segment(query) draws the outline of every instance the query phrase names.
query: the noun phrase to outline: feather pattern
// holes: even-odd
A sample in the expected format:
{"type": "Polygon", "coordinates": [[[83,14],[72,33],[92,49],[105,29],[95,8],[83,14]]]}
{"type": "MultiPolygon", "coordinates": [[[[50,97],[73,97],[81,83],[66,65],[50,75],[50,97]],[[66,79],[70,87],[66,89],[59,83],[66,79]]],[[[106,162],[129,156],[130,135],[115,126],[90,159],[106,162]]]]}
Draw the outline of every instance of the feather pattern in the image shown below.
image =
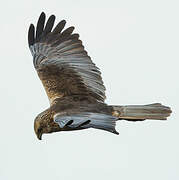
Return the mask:
{"type": "Polygon", "coordinates": [[[73,34],[74,27],[70,27],[64,30],[63,29],[66,23],[65,19],[61,21],[57,24],[53,31],[53,27],[55,20],[55,15],[50,16],[45,26],[45,15],[46,14],[42,13],[39,18],[36,30],[36,35],[33,24],[30,26],[28,35],[29,47],[31,51],[33,58],[33,63],[44,86],[50,101],[52,103],[55,98],[61,98],[59,97],[74,95],[74,94],[90,96],[94,97],[97,101],[104,102],[105,98],[105,88],[102,81],[101,74],[99,70],[88,55],[83,46],[78,34],[73,34]]]}
{"type": "Polygon", "coordinates": [[[105,130],[116,134],[119,134],[115,129],[116,122],[118,118],[110,115],[99,113],[83,112],[79,114],[63,115],[57,113],[54,117],[54,121],[59,124],[60,128],[64,128],[65,126],[69,127],[73,129],[82,128],[93,128],[105,130]]]}

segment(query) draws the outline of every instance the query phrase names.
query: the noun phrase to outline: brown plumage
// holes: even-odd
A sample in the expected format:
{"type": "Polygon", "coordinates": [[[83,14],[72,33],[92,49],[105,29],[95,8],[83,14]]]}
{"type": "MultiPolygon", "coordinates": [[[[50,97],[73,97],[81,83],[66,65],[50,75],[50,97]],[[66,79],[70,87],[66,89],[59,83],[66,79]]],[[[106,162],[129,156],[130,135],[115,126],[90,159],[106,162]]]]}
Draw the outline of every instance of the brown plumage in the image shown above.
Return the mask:
{"type": "Polygon", "coordinates": [[[28,42],[33,58],[34,67],[36,68],[38,75],[42,82],[50,102],[50,107],[36,117],[34,124],[34,129],[38,139],[41,139],[42,134],[60,131],[79,130],[89,128],[93,128],[105,130],[116,134],[120,134],[115,129],[116,121],[123,119],[133,121],[139,121],[147,119],[159,119],[164,120],[169,116],[171,112],[170,108],[162,105],[158,103],[147,105],[115,106],[109,106],[104,103],[105,97],[105,90],[99,69],[95,65],[91,60],[84,48],[78,34],[73,34],[74,27],[70,27],[64,30],[63,30],[66,23],[65,20],[60,21],[54,29],[53,28],[55,20],[55,15],[50,16],[45,25],[45,21],[46,17],[44,13],[41,13],[37,24],[36,31],[34,25],[30,24],[28,35],[28,42]]]}

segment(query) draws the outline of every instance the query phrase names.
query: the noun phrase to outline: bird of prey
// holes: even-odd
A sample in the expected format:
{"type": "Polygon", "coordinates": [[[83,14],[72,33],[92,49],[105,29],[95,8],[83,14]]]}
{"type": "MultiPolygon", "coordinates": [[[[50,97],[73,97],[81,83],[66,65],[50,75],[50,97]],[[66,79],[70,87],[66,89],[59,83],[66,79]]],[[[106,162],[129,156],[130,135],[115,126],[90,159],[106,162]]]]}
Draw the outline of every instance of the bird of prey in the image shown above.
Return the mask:
{"type": "Polygon", "coordinates": [[[170,108],[159,103],[144,105],[134,105],[118,106],[108,105],[104,102],[105,98],[105,89],[99,68],[93,63],[90,57],[84,49],[84,48],[78,34],[73,33],[74,27],[72,26],[66,29],[64,29],[66,22],[65,20],[60,21],[53,29],[55,19],[55,15],[51,15],[46,22],[46,16],[44,12],[42,12],[38,20],[36,28],[31,23],[28,33],[28,44],[33,57],[33,63],[39,77],[46,91],[51,106],[37,116],[34,122],[34,129],[38,139],[42,140],[42,134],[63,131],[80,130],[88,128],[94,128],[108,131],[115,134],[120,134],[115,130],[116,121],[120,120],[137,121],[141,121],[147,119],[165,120],[172,113],[170,108]]]}

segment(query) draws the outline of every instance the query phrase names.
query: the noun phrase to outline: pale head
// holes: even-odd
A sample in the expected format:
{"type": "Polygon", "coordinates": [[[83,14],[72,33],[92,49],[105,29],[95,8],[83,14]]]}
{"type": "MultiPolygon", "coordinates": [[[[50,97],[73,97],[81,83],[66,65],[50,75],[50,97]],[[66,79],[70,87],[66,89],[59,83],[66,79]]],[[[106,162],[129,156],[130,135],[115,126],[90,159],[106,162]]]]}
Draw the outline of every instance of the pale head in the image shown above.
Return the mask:
{"type": "Polygon", "coordinates": [[[42,135],[45,133],[50,133],[51,131],[51,129],[48,122],[49,122],[50,114],[49,115],[49,110],[46,110],[44,111],[38,115],[35,119],[34,124],[34,130],[38,139],[41,140],[42,140],[42,135]]]}

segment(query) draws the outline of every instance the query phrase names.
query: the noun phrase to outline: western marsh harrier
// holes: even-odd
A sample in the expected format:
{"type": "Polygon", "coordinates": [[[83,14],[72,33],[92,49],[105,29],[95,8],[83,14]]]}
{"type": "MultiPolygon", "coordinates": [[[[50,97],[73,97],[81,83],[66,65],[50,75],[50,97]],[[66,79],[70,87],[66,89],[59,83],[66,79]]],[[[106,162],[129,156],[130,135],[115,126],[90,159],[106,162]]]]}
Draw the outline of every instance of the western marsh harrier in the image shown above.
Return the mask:
{"type": "Polygon", "coordinates": [[[119,134],[115,129],[116,121],[124,119],[124,120],[135,121],[141,121],[147,119],[165,120],[169,116],[171,112],[170,108],[158,103],[146,105],[138,105],[116,106],[108,105],[104,103],[105,97],[105,88],[102,80],[100,71],[99,70],[88,55],[83,46],[78,34],[73,33],[74,27],[64,28],[66,21],[62,20],[53,29],[55,18],[52,14],[45,23],[46,15],[42,12],[37,23],[36,30],[33,24],[30,25],[28,35],[28,42],[33,58],[33,63],[38,75],[42,82],[50,102],[50,107],[38,115],[35,120],[34,125],[35,132],[38,138],[41,139],[43,133],[50,133],[60,131],[64,131],[79,130],[89,128],[93,128],[105,130],[115,134],[119,134]]]}

